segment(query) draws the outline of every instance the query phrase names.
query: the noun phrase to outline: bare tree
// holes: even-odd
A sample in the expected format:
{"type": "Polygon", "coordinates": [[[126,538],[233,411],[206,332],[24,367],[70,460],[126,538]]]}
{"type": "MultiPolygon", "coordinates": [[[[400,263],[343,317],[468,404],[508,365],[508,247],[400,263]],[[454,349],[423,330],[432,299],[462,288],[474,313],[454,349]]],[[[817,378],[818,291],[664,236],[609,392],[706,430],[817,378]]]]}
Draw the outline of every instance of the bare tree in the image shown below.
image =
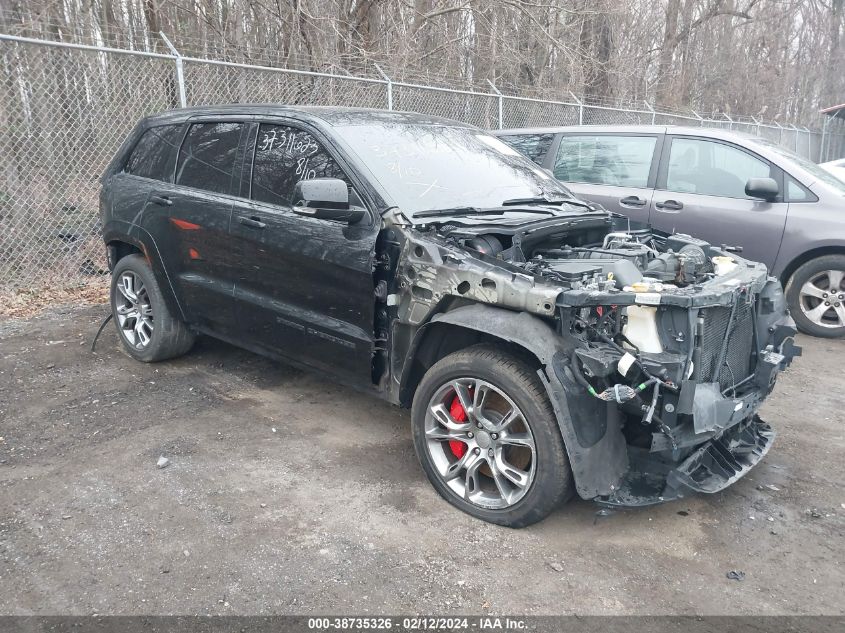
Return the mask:
{"type": "Polygon", "coordinates": [[[71,41],[160,50],[158,30],[166,31],[182,53],[305,69],[374,73],[374,62],[396,79],[422,79],[487,90],[489,80],[504,88],[535,92],[538,96],[557,96],[571,90],[593,100],[649,100],[667,108],[693,107],[708,112],[730,112],[809,119],[821,105],[845,100],[845,74],[841,70],[844,0],[633,0],[624,4],[610,0],[120,0],[0,0],[0,27],[7,32],[71,41]]]}

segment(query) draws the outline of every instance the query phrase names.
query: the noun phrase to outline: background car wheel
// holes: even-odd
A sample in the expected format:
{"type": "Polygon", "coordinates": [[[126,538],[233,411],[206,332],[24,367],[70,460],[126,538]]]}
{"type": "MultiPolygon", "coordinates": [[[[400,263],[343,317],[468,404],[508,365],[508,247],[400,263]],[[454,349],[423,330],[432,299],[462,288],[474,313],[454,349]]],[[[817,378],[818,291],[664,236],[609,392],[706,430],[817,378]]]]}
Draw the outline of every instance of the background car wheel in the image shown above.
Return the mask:
{"type": "Polygon", "coordinates": [[[797,269],[788,282],[785,293],[792,317],[801,331],[816,336],[830,338],[837,338],[845,336],[845,255],[828,255],[811,260],[797,269]]]}
{"type": "Polygon", "coordinates": [[[572,474],[554,413],[544,387],[531,367],[517,357],[486,345],[478,345],[452,354],[439,361],[424,376],[415,394],[412,410],[413,437],[416,453],[427,476],[440,495],[463,511],[489,522],[516,528],[529,525],[542,519],[574,494],[572,474]]]}
{"type": "Polygon", "coordinates": [[[145,362],[155,362],[183,355],[193,346],[195,336],[184,323],[169,312],[158,285],[148,264],[141,255],[133,254],[119,260],[112,273],[111,291],[110,295],[112,312],[119,336],[125,349],[133,358],[145,362]]]}

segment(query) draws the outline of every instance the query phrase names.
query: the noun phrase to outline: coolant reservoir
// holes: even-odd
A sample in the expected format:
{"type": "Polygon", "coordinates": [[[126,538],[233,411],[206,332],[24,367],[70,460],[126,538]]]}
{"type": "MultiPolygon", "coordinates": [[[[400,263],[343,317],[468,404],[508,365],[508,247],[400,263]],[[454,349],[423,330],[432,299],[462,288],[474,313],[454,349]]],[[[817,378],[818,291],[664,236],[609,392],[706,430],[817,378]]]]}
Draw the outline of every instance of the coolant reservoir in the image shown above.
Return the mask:
{"type": "Polygon", "coordinates": [[[717,276],[722,276],[732,271],[737,267],[737,263],[733,258],[726,256],[717,256],[712,258],[712,262],[714,266],[714,271],[717,276]]]}
{"type": "Polygon", "coordinates": [[[633,305],[627,307],[627,314],[628,320],[623,329],[623,333],[640,351],[650,353],[659,353],[663,351],[657,328],[656,307],[633,305]]]}

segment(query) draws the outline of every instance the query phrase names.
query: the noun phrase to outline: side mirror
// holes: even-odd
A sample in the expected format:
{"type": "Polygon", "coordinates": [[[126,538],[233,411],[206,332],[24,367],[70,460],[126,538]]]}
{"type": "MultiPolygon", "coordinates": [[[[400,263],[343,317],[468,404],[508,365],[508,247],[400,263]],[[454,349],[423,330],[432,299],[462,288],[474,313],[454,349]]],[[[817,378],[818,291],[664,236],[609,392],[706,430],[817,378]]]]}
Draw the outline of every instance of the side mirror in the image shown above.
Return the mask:
{"type": "Polygon", "coordinates": [[[297,182],[294,191],[294,202],[293,211],[299,215],[354,224],[361,220],[366,213],[364,209],[350,207],[348,186],[344,180],[333,178],[316,178],[297,182]]]}
{"type": "Polygon", "coordinates": [[[779,194],[779,187],[776,181],[771,178],[752,178],[747,181],[745,188],[745,194],[750,197],[762,199],[771,202],[775,200],[779,194]]]}

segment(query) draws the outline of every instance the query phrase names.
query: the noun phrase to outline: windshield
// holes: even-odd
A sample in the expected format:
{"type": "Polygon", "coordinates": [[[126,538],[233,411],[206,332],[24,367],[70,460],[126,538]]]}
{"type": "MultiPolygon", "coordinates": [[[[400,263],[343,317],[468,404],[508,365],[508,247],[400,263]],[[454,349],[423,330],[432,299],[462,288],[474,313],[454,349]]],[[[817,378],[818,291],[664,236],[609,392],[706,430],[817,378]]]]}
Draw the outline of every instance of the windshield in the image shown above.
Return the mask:
{"type": "Polygon", "coordinates": [[[335,131],[347,142],[404,213],[411,215],[421,211],[465,207],[484,208],[499,207],[506,201],[530,198],[545,198],[558,201],[573,198],[567,189],[541,168],[498,139],[477,129],[404,123],[336,126],[335,131]]]}
{"type": "Polygon", "coordinates": [[[794,162],[821,181],[837,190],[841,194],[845,195],[845,183],[832,174],[806,158],[785,148],[778,144],[763,138],[755,138],[754,141],[771,149],[794,162]]]}

